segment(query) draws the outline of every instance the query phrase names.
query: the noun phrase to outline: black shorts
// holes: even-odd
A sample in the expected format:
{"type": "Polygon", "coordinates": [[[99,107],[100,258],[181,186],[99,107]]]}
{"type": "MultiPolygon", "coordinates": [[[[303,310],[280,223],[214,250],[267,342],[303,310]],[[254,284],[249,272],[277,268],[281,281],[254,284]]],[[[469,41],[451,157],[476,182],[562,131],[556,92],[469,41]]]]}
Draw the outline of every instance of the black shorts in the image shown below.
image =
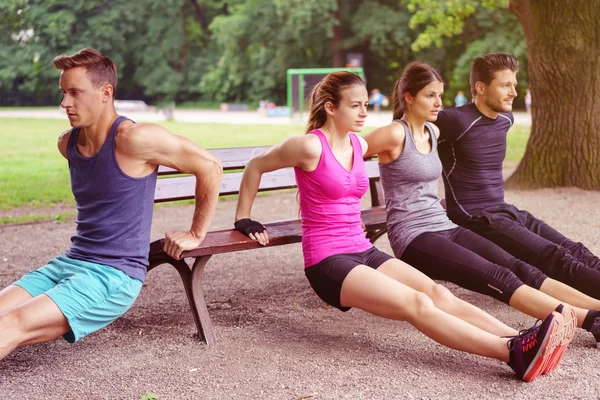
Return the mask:
{"type": "Polygon", "coordinates": [[[311,266],[305,268],[305,273],[312,288],[319,297],[328,304],[333,306],[343,311],[348,311],[351,307],[343,307],[340,303],[340,297],[343,281],[353,268],[359,265],[365,265],[375,269],[394,257],[380,251],[375,246],[367,250],[362,252],[338,254],[330,256],[311,266]]]}

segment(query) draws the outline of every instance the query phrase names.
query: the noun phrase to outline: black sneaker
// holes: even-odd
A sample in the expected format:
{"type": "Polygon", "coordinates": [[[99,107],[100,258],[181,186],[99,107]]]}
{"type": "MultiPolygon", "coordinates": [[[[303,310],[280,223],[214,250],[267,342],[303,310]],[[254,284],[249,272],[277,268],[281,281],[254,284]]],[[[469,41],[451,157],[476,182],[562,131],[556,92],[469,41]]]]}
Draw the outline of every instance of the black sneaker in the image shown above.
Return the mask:
{"type": "Polygon", "coordinates": [[[538,326],[539,319],[534,326],[528,329],[520,331],[519,334],[511,338],[507,343],[510,354],[508,365],[513,369],[519,378],[526,382],[530,382],[542,373],[550,355],[552,354],[560,340],[556,340],[561,327],[561,322],[556,319],[553,314],[551,314],[538,326]]]}
{"type": "Polygon", "coordinates": [[[595,339],[596,342],[595,347],[600,350],[600,317],[597,317],[594,321],[590,329],[589,330],[593,335],[595,339]]]}

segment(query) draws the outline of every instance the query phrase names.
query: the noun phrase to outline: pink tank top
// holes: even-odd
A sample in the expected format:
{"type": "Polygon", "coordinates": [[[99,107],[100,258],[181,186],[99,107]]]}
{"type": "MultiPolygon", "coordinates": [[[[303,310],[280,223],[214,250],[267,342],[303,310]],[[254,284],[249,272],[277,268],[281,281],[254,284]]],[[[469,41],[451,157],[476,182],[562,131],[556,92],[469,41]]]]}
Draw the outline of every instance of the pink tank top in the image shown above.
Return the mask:
{"type": "Polygon", "coordinates": [[[335,157],[324,134],[319,130],[314,130],[308,133],[318,135],[322,145],[322,153],[317,168],[313,171],[308,172],[299,168],[294,168],[299,193],[302,228],[302,245],[305,267],[309,267],[332,255],[346,253],[361,252],[369,249],[373,246],[366,237],[361,224],[360,199],[366,193],[369,183],[364,164],[361,145],[358,138],[353,134],[349,135],[353,150],[353,163],[351,171],[347,171],[335,157]]]}

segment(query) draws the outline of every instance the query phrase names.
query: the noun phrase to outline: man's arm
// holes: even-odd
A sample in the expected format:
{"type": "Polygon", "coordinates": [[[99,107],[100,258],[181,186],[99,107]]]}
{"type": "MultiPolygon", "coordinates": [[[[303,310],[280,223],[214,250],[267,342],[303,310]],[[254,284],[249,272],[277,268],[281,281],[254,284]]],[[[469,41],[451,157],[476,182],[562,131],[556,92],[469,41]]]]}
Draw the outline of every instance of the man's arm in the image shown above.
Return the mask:
{"type": "Polygon", "coordinates": [[[144,161],[151,166],[162,165],[173,168],[185,173],[193,174],[196,178],[195,201],[195,209],[190,231],[182,231],[166,232],[165,236],[166,240],[164,248],[165,252],[174,258],[179,259],[183,251],[196,248],[202,241],[206,235],[216,208],[223,170],[219,160],[206,150],[201,148],[188,139],[171,133],[162,126],[153,124],[139,124],[129,129],[121,135],[118,143],[119,151],[127,154],[131,157],[144,161]]]}

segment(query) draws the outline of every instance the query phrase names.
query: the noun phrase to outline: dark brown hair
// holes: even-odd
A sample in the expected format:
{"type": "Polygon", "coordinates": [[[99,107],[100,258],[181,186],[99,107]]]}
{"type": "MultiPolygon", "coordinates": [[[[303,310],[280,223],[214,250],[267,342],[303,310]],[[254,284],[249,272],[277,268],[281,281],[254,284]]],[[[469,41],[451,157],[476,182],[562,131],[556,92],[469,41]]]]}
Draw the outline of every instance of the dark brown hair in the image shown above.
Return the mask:
{"type": "Polygon", "coordinates": [[[309,106],[309,116],[306,133],[307,133],[324,125],[327,119],[327,114],[325,108],[325,103],[330,102],[337,108],[341,99],[341,91],[346,88],[356,85],[366,86],[361,77],[357,74],[345,71],[341,71],[331,73],[324,78],[313,88],[310,99],[309,106]]]}
{"type": "Polygon", "coordinates": [[[476,88],[476,83],[480,81],[487,85],[489,85],[494,78],[496,72],[508,69],[514,72],[518,72],[519,64],[517,60],[513,56],[502,53],[491,53],[475,58],[473,62],[470,73],[470,88],[473,99],[475,99],[477,93],[476,88]]]}
{"type": "Polygon", "coordinates": [[[443,83],[443,79],[438,71],[428,64],[421,62],[410,62],[404,69],[400,78],[396,81],[392,97],[393,111],[393,119],[396,120],[401,118],[404,113],[406,104],[405,105],[404,94],[408,93],[413,97],[426,86],[432,82],[438,81],[443,83]]]}
{"type": "Polygon", "coordinates": [[[72,55],[59,55],[53,59],[53,63],[56,69],[61,70],[65,70],[78,67],[85,67],[87,70],[87,75],[94,86],[98,88],[109,83],[113,88],[113,99],[115,95],[117,86],[117,69],[114,63],[106,56],[94,49],[88,48],[84,48],[72,55]]]}

